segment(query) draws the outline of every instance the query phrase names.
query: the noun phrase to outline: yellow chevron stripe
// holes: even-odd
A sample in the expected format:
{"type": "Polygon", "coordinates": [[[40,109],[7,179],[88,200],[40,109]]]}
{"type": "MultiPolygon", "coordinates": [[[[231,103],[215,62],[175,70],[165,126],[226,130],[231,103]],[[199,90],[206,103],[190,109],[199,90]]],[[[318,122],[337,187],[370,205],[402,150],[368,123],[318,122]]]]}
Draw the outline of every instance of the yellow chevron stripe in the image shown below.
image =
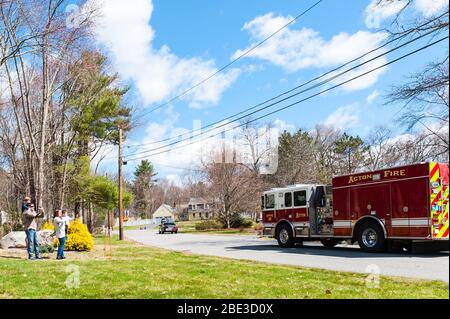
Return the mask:
{"type": "Polygon", "coordinates": [[[434,175],[430,177],[430,179],[432,182],[437,181],[438,181],[440,176],[440,173],[439,168],[434,175]]]}
{"type": "Polygon", "coordinates": [[[449,227],[449,222],[447,219],[447,221],[443,227],[442,227],[440,231],[436,236],[436,238],[443,238],[443,236],[445,232],[449,227]]]}
{"type": "MultiPolygon", "coordinates": [[[[440,204],[444,206],[442,212],[439,217],[439,222],[441,223],[445,215],[448,214],[449,210],[449,205],[448,201],[449,197],[449,188],[448,186],[444,188],[443,193],[443,197],[440,204]]],[[[445,225],[441,228],[440,232],[436,235],[436,238],[443,238],[444,233],[449,229],[449,219],[447,218],[445,225]]]]}
{"type": "MultiPolygon", "coordinates": [[[[435,163],[430,163],[430,179],[433,183],[433,181],[437,181],[438,177],[439,179],[439,174],[437,174],[435,173],[432,177],[431,175],[433,171],[436,167],[439,164],[435,163]]],[[[436,172],[438,173],[439,172],[439,168],[436,172]]]]}

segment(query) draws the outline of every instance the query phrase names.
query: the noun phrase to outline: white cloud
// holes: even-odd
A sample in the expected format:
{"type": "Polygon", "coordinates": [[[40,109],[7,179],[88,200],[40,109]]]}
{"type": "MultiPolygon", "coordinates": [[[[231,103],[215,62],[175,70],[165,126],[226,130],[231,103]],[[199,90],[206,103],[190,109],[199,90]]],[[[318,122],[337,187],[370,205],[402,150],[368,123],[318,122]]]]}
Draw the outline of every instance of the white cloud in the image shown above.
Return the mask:
{"type": "Polygon", "coordinates": [[[281,132],[286,131],[291,131],[295,130],[296,126],[279,119],[275,119],[277,120],[273,121],[273,126],[281,132]]]}
{"type": "MultiPolygon", "coordinates": [[[[380,0],[372,0],[365,10],[365,23],[368,28],[380,28],[384,22],[400,13],[403,9],[407,7],[409,1],[405,0],[396,0],[392,1],[384,0],[381,3],[380,0]]],[[[414,0],[409,8],[408,6],[408,10],[413,9],[409,12],[415,11],[426,17],[430,17],[439,13],[448,6],[448,0],[414,0]]]]}
{"type": "Polygon", "coordinates": [[[184,179],[179,175],[173,174],[169,174],[171,175],[167,175],[165,178],[169,183],[170,184],[175,186],[182,187],[184,184],[184,179]]]}
{"type": "Polygon", "coordinates": [[[416,0],[415,5],[416,9],[425,16],[428,17],[438,14],[440,12],[449,5],[449,1],[447,0],[416,0]]]}
{"type": "MultiPolygon", "coordinates": [[[[119,73],[124,79],[133,81],[146,104],[162,102],[169,98],[181,93],[217,71],[217,66],[213,60],[205,60],[198,57],[188,58],[181,58],[171,52],[167,44],[158,49],[153,47],[153,41],[155,37],[155,31],[150,24],[153,11],[153,4],[151,0],[134,0],[132,6],[129,2],[118,0],[91,0],[99,3],[101,13],[96,22],[95,32],[98,42],[107,48],[113,60],[114,66],[119,73]]],[[[237,78],[241,71],[235,68],[219,74],[185,96],[184,99],[189,101],[191,107],[198,108],[218,103],[222,94],[237,78]]]]}
{"type": "Polygon", "coordinates": [[[360,121],[360,108],[358,103],[354,103],[352,104],[340,107],[334,112],[328,116],[324,123],[325,126],[330,126],[342,130],[354,127],[358,125],[360,121]]]}
{"type": "Polygon", "coordinates": [[[378,90],[374,90],[367,98],[366,102],[368,103],[366,104],[371,104],[380,96],[380,92],[378,90]]]}
{"type": "MultiPolygon", "coordinates": [[[[294,72],[308,68],[333,67],[347,62],[377,47],[387,37],[387,33],[377,32],[359,31],[353,34],[342,32],[327,40],[321,37],[318,31],[308,28],[296,29],[286,28],[277,35],[256,49],[250,52],[247,56],[267,61],[282,68],[288,72],[294,72]]],[[[292,17],[275,16],[272,12],[265,15],[257,17],[244,25],[243,29],[249,33],[251,41],[250,48],[262,40],[292,19],[292,17]]],[[[365,77],[361,80],[346,85],[346,89],[353,90],[366,88],[376,82],[385,69],[382,69],[371,74],[369,79],[365,77]]],[[[373,62],[366,65],[359,74],[364,72],[371,68],[377,63],[373,62]]],[[[235,51],[233,58],[237,58],[249,48],[235,51]]],[[[354,76],[357,72],[349,72],[349,77],[354,76]]],[[[380,58],[380,62],[386,61],[380,58]]],[[[384,52],[380,50],[377,54],[384,52]]]]}
{"type": "Polygon", "coordinates": [[[408,1],[404,0],[384,1],[383,0],[380,4],[380,0],[372,0],[370,4],[366,7],[365,12],[365,23],[368,28],[380,28],[381,24],[383,21],[396,15],[407,5],[408,1]]]}

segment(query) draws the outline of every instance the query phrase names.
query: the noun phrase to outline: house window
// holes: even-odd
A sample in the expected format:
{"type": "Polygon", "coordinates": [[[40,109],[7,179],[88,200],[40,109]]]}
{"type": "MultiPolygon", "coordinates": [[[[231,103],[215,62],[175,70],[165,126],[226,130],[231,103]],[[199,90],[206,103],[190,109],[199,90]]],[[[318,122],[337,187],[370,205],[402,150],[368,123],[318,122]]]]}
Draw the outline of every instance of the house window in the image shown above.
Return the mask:
{"type": "Polygon", "coordinates": [[[193,218],[197,217],[196,216],[195,212],[194,214],[193,212],[193,218]]]}
{"type": "Polygon", "coordinates": [[[209,213],[206,213],[206,218],[209,218],[209,213]]]}
{"type": "Polygon", "coordinates": [[[199,209],[204,209],[204,204],[198,204],[197,207],[199,209]]]}
{"type": "Polygon", "coordinates": [[[202,213],[199,213],[199,217],[202,218],[202,213]]]}
{"type": "Polygon", "coordinates": [[[290,191],[289,193],[285,193],[284,196],[284,201],[285,207],[292,207],[292,194],[290,191]]]}
{"type": "Polygon", "coordinates": [[[192,210],[193,206],[191,205],[189,205],[189,210],[192,210]]]}
{"type": "Polygon", "coordinates": [[[301,206],[306,206],[306,190],[302,191],[300,191],[294,192],[294,206],[298,207],[301,206]]]}

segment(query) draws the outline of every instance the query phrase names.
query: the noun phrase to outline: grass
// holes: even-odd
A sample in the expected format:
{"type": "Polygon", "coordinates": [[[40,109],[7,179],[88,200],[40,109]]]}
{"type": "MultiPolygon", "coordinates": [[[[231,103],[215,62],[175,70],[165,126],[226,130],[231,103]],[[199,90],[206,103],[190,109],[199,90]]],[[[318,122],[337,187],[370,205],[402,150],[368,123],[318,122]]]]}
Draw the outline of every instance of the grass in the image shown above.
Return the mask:
{"type": "Polygon", "coordinates": [[[68,253],[68,259],[64,261],[49,260],[31,261],[15,258],[22,258],[26,255],[25,251],[10,253],[0,250],[0,298],[183,298],[187,299],[204,298],[375,298],[448,298],[448,285],[442,282],[386,277],[381,277],[380,289],[367,289],[365,281],[366,275],[287,266],[283,266],[254,262],[195,255],[142,246],[132,242],[121,242],[113,239],[113,259],[103,258],[103,240],[98,237],[94,251],[81,253],[68,253]],[[68,289],[65,282],[70,273],[65,273],[68,267],[79,266],[80,288],[68,289]]]}

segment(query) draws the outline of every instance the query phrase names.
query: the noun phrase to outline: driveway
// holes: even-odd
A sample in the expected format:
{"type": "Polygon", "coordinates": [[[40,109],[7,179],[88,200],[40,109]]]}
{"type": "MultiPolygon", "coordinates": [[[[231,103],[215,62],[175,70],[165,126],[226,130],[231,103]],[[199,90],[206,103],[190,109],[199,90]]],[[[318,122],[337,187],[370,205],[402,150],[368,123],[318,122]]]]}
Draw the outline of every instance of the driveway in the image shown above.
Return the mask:
{"type": "Polygon", "coordinates": [[[184,251],[198,254],[279,264],[299,266],[349,272],[368,273],[368,271],[378,271],[381,275],[438,280],[449,282],[449,252],[416,255],[397,253],[371,254],[360,251],[358,246],[340,245],[332,249],[324,249],[320,243],[307,243],[302,247],[286,249],[278,247],[277,242],[271,239],[259,238],[255,236],[239,235],[168,234],[160,235],[154,230],[134,230],[125,232],[125,238],[147,245],[175,251],[184,251]]]}

